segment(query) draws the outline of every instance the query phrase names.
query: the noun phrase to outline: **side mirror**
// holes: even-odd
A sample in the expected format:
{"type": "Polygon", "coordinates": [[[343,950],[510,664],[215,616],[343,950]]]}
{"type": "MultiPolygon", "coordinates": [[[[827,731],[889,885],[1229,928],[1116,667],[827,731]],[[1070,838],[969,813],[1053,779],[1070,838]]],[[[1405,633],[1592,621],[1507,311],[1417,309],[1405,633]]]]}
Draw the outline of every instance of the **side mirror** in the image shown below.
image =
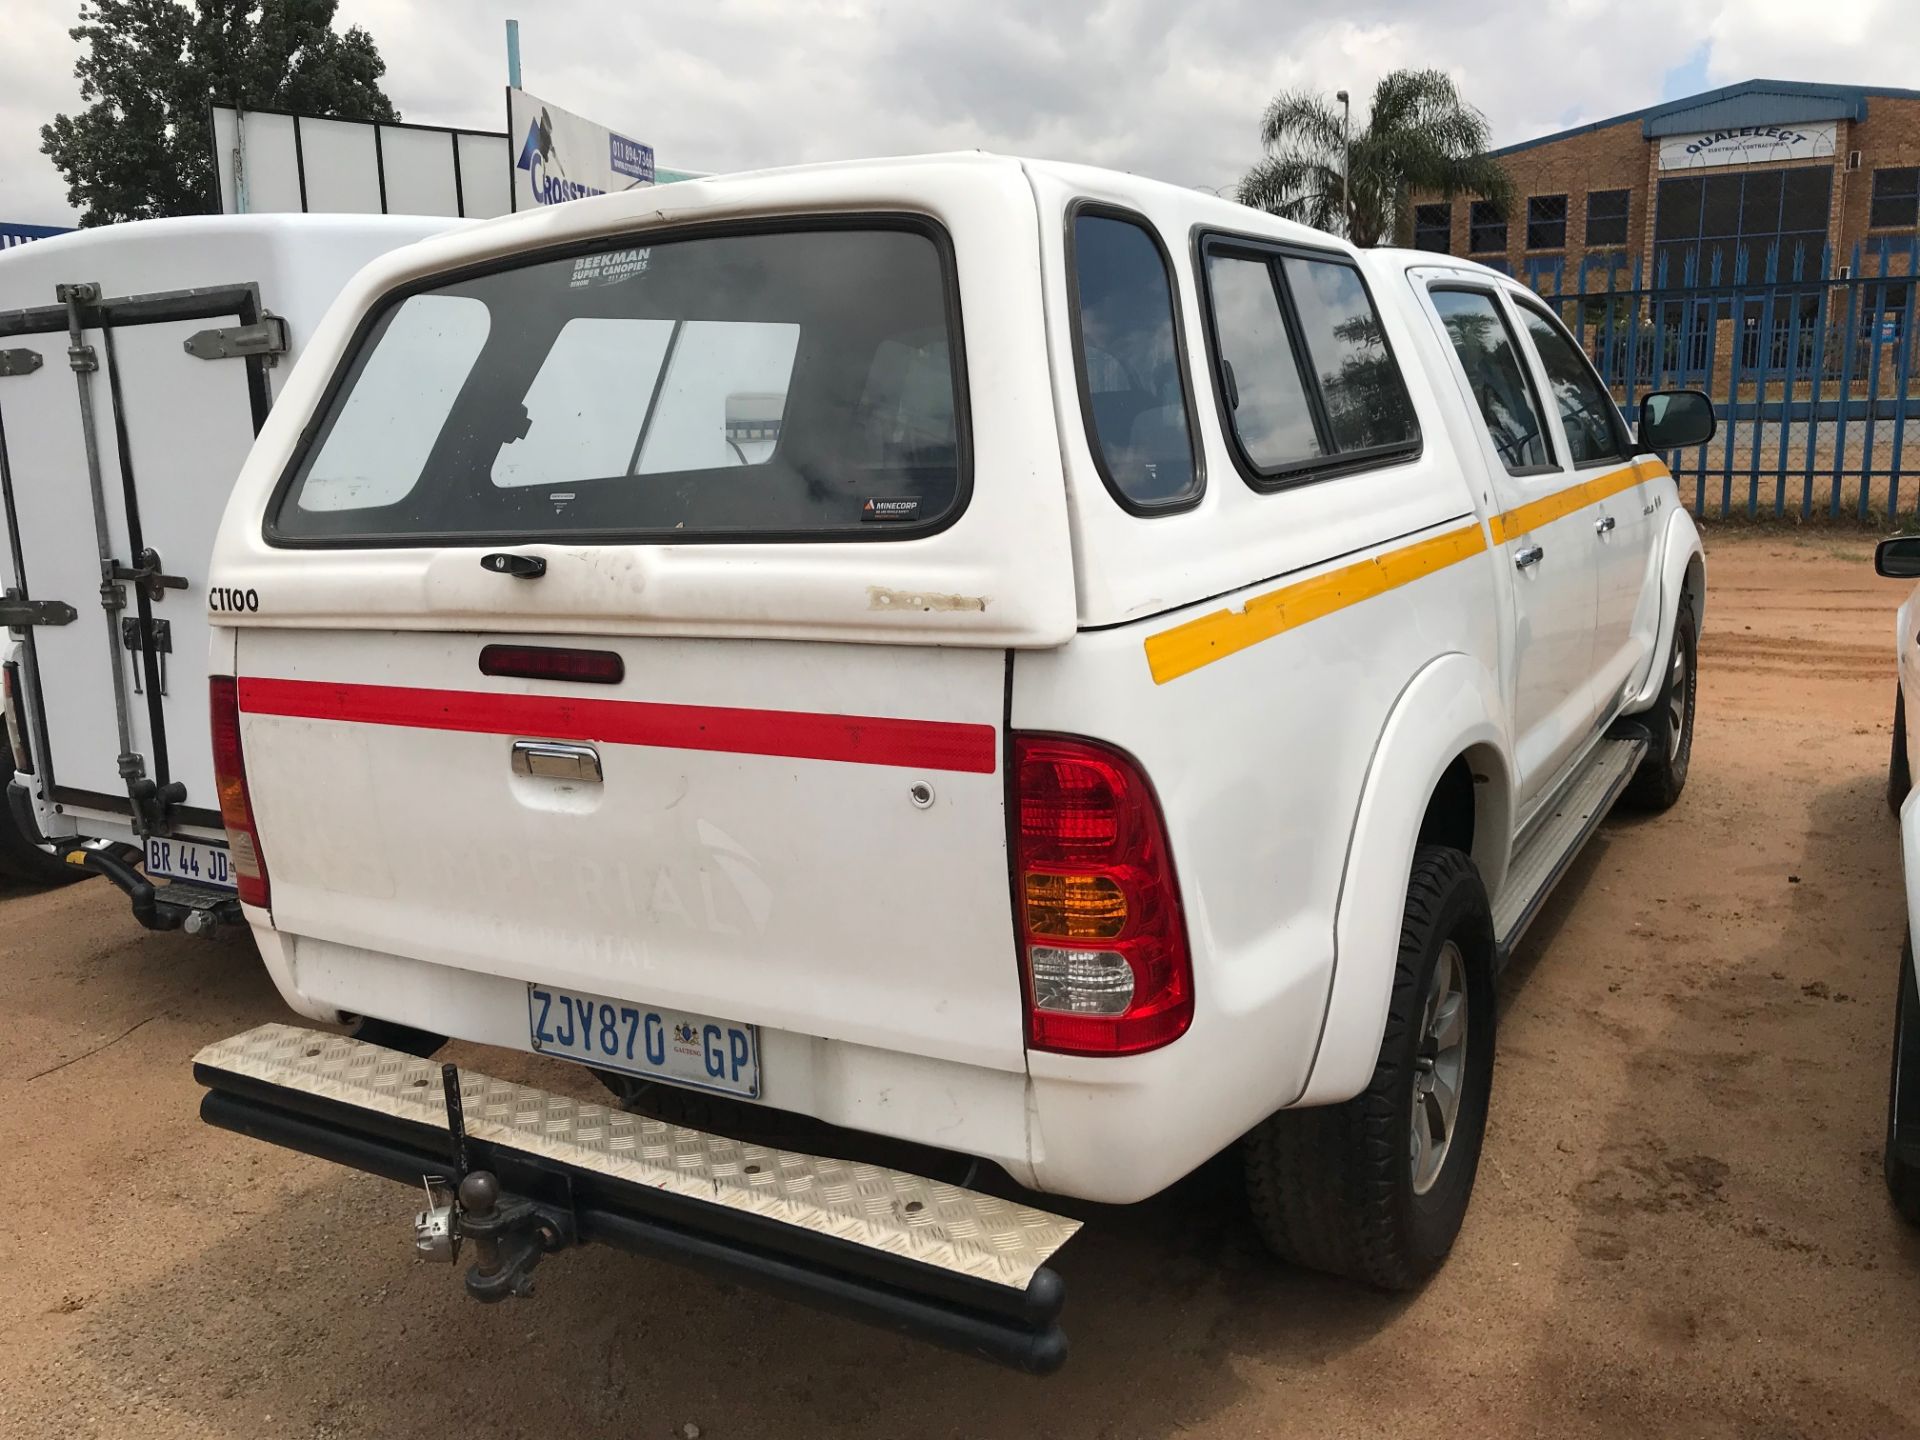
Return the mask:
{"type": "Polygon", "coordinates": [[[1641,402],[1637,442],[1640,451],[1661,452],[1705,444],[1716,434],[1717,423],[1712,402],[1707,394],[1697,389],[1650,392],[1641,402]]]}
{"type": "Polygon", "coordinates": [[[1901,536],[1883,540],[1875,547],[1875,572],[1882,577],[1908,579],[1920,578],[1920,536],[1901,536]]]}

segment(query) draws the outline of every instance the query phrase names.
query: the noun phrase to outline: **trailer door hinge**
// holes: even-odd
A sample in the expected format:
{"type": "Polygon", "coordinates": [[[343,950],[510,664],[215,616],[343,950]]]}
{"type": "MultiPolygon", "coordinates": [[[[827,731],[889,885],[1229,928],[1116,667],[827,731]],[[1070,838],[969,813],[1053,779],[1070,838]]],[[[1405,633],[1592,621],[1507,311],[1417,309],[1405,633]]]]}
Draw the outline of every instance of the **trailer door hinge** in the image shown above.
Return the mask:
{"type": "Polygon", "coordinates": [[[78,617],[74,606],[56,600],[40,601],[28,601],[17,587],[6,589],[0,603],[0,625],[13,628],[26,628],[36,626],[63,626],[72,622],[78,617]]]}
{"type": "Polygon", "coordinates": [[[44,360],[39,352],[28,348],[0,349],[0,377],[15,377],[28,375],[40,369],[44,360]]]}
{"type": "Polygon", "coordinates": [[[207,329],[196,332],[183,342],[183,347],[188,354],[204,360],[260,356],[268,359],[286,353],[289,347],[289,332],[284,318],[268,313],[256,323],[207,329]]]}

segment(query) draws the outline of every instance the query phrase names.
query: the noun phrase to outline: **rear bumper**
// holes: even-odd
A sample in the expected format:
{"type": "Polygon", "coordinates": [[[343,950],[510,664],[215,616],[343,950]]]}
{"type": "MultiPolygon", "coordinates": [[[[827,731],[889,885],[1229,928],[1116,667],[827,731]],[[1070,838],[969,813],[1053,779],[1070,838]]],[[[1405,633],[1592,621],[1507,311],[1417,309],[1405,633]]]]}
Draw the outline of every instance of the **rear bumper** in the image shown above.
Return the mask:
{"type": "MultiPolygon", "coordinates": [[[[1045,1261],[1077,1231],[1079,1222],[896,1171],[740,1143],[467,1072],[461,1076],[471,1164],[492,1171],[512,1192],[567,1211],[579,1237],[683,1264],[1032,1373],[1047,1374],[1064,1362],[1066,1342],[1058,1322],[1065,1289],[1045,1261]]],[[[436,1064],[348,1038],[284,1025],[268,1025],[203,1050],[194,1063],[195,1079],[208,1088],[200,1113],[211,1124],[417,1187],[424,1174],[448,1175],[450,1144],[436,1064]]]]}

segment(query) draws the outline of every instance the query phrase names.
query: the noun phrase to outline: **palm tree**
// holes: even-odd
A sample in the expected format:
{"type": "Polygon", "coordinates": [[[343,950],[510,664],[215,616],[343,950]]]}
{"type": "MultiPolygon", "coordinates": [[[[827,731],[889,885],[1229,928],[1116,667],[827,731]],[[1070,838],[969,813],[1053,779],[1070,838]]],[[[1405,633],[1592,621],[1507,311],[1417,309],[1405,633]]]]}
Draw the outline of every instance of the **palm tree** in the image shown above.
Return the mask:
{"type": "Polygon", "coordinates": [[[1343,233],[1356,244],[1405,243],[1411,239],[1414,193],[1448,199],[1463,193],[1495,201],[1504,210],[1511,202],[1511,185],[1505,170],[1486,153],[1490,134],[1484,115],[1463,100],[1449,76],[1437,70],[1399,70],[1386,75],[1375,89],[1369,119],[1351,135],[1349,197],[1342,225],[1343,158],[1347,151],[1342,112],[1319,94],[1303,91],[1282,92],[1268,107],[1261,122],[1261,141],[1268,153],[1238,182],[1239,201],[1323,230],[1343,233]]]}

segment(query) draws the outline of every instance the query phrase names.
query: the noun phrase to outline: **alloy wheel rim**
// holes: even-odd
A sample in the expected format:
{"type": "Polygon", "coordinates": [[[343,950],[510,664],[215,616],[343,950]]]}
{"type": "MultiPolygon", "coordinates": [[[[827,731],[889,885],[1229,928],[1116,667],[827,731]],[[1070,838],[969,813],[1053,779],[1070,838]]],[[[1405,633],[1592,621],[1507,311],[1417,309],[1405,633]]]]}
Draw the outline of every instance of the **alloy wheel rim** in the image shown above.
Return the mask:
{"type": "Polygon", "coordinates": [[[1423,1195],[1438,1181],[1456,1132],[1464,1079],[1469,1018],[1464,956],[1456,942],[1447,940],[1437,958],[1422,1009],[1419,1049],[1416,1054],[1411,1120],[1410,1157],[1414,1192],[1423,1195]]]}

